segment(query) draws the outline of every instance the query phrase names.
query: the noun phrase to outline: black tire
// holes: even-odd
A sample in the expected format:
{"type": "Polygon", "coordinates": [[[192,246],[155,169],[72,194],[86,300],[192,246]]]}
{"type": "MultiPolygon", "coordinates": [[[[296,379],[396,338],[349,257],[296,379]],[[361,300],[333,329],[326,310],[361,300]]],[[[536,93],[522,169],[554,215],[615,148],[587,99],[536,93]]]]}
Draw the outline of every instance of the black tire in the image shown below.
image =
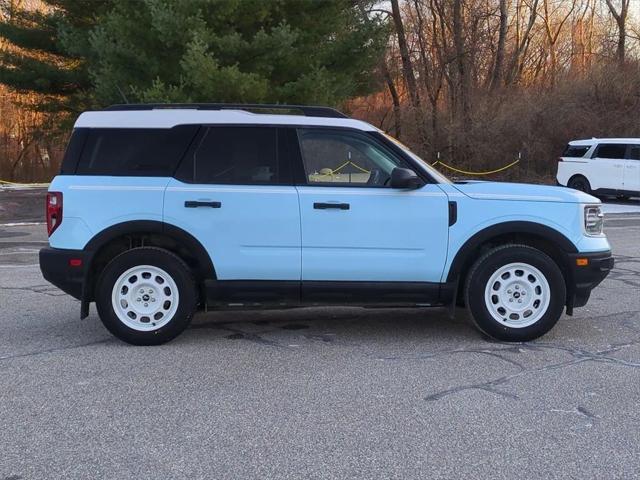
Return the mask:
{"type": "Polygon", "coordinates": [[[576,175],[570,179],[567,185],[570,188],[578,190],[591,195],[591,186],[587,178],[581,175],[576,175]]]}
{"type": "MultiPolygon", "coordinates": [[[[478,329],[494,339],[510,342],[520,342],[533,340],[547,333],[557,322],[562,314],[566,301],[566,285],[562,272],[554,260],[544,253],[534,248],[524,245],[508,244],[491,250],[478,259],[469,271],[466,281],[465,292],[465,298],[471,317],[478,329]],[[485,299],[485,290],[492,277],[499,269],[513,263],[519,263],[535,267],[544,277],[548,285],[549,302],[546,310],[533,324],[519,327],[508,327],[494,318],[485,299]]],[[[523,317],[513,320],[527,322],[525,316],[528,311],[514,314],[517,318],[523,313],[523,317]]],[[[513,281],[525,283],[524,277],[518,278],[514,277],[513,281]]],[[[511,319],[506,317],[504,321],[508,324],[511,319]]],[[[499,278],[495,284],[501,283],[499,278]]],[[[491,299],[497,298],[491,295],[491,299]]]]}
{"type": "MultiPolygon", "coordinates": [[[[164,249],[152,247],[142,247],[129,250],[117,256],[110,261],[101,273],[97,281],[95,294],[97,310],[104,325],[114,336],[128,343],[135,345],[157,345],[165,343],[173,339],[185,330],[193,317],[197,304],[197,291],[194,278],[189,268],[181,258],[164,249]],[[166,323],[160,325],[159,328],[146,331],[137,330],[125,324],[117,315],[112,304],[112,294],[116,283],[121,276],[130,269],[145,265],[155,267],[166,272],[177,288],[179,297],[177,302],[177,307],[172,307],[170,301],[168,307],[175,312],[166,323]]],[[[158,286],[158,310],[161,302],[166,305],[166,301],[162,298],[164,287],[158,286]]],[[[147,317],[141,316],[141,321],[154,322],[147,317]]],[[[146,328],[153,328],[156,323],[147,324],[146,328]]]]}

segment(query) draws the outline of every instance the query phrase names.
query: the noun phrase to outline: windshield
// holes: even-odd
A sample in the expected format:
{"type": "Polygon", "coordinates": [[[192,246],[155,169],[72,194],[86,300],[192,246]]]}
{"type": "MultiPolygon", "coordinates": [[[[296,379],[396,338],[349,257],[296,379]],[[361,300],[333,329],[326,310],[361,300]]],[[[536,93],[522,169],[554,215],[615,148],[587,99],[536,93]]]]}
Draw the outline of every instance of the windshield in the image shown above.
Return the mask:
{"type": "Polygon", "coordinates": [[[396,145],[400,148],[408,155],[413,159],[417,161],[436,181],[440,183],[449,184],[454,183],[433,167],[427,162],[418,156],[414,153],[407,147],[398,140],[384,132],[382,132],[385,137],[390,140],[396,145]]]}

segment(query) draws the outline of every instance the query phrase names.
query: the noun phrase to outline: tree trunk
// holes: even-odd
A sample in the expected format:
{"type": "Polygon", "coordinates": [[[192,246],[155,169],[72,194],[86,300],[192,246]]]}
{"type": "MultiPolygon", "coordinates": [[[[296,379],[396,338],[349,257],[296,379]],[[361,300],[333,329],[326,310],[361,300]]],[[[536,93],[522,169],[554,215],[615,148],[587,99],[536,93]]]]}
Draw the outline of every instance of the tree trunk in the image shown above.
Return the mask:
{"type": "Polygon", "coordinates": [[[537,16],[538,0],[534,0],[530,8],[530,13],[527,26],[521,36],[512,56],[511,61],[507,70],[507,84],[516,84],[520,81],[521,63],[521,58],[524,56],[529,44],[531,32],[537,16]]]}
{"type": "Polygon", "coordinates": [[[606,0],[607,5],[617,24],[618,28],[618,38],[616,56],[621,66],[625,63],[626,45],[626,23],[630,2],[630,0],[621,0],[621,8],[619,13],[610,0],[606,0]]]}
{"type": "Polygon", "coordinates": [[[507,0],[500,0],[500,23],[498,43],[495,59],[494,68],[491,83],[491,90],[494,90],[500,87],[502,83],[504,56],[507,33],[508,23],[507,0]]]}
{"type": "Polygon", "coordinates": [[[398,41],[402,64],[403,73],[412,106],[416,109],[419,109],[420,105],[420,98],[417,88],[416,81],[412,64],[407,43],[403,22],[399,6],[398,0],[391,0],[393,19],[397,35],[398,41]]]}
{"type": "Polygon", "coordinates": [[[394,115],[394,136],[398,139],[400,139],[401,133],[401,120],[400,101],[398,93],[390,73],[388,67],[384,61],[382,68],[384,77],[391,96],[392,100],[394,115]]]}
{"type": "Polygon", "coordinates": [[[462,120],[465,131],[469,122],[469,97],[470,89],[468,65],[463,32],[462,0],[454,0],[453,9],[453,31],[457,73],[457,95],[458,113],[462,120]]]}
{"type": "Polygon", "coordinates": [[[417,86],[416,80],[407,42],[398,0],[391,0],[392,10],[392,15],[398,39],[399,48],[401,57],[403,74],[409,95],[416,122],[416,128],[423,148],[427,145],[426,128],[421,109],[421,101],[417,86]]]}

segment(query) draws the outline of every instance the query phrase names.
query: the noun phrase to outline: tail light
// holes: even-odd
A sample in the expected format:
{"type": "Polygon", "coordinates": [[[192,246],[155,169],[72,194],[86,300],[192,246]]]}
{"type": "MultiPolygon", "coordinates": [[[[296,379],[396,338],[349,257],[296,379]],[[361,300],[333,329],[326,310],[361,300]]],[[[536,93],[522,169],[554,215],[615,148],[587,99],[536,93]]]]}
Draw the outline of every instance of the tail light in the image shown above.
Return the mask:
{"type": "Polygon", "coordinates": [[[46,199],[46,219],[48,236],[51,236],[52,234],[62,222],[63,216],[63,198],[61,192],[48,192],[46,199]]]}

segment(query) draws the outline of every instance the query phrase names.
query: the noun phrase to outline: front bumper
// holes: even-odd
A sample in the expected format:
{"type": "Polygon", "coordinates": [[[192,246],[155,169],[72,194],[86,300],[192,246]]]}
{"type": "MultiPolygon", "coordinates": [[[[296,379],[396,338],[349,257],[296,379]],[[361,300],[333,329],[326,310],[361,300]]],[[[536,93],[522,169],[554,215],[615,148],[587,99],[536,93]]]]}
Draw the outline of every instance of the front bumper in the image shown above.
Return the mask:
{"type": "Polygon", "coordinates": [[[39,255],[40,268],[44,278],[51,283],[76,299],[82,299],[85,280],[85,269],[88,262],[87,252],[81,250],[61,249],[47,247],[40,250],[39,255]]]}
{"type": "Polygon", "coordinates": [[[591,291],[604,280],[614,266],[614,259],[610,251],[590,253],[577,253],[569,255],[570,273],[570,279],[568,287],[567,313],[570,314],[573,307],[582,307],[588,302],[591,291]]]}

